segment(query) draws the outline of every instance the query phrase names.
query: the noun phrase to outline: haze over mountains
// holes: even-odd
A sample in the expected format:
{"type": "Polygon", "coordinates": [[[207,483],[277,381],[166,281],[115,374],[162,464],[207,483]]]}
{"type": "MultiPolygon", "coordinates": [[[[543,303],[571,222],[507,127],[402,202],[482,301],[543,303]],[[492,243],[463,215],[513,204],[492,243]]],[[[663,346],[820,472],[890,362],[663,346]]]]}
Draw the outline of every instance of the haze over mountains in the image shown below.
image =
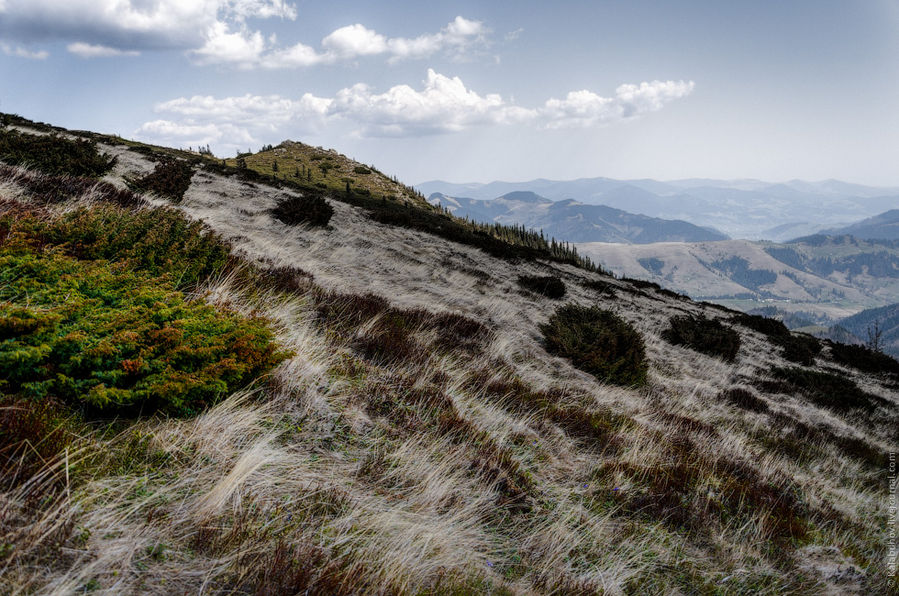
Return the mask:
{"type": "Polygon", "coordinates": [[[565,181],[539,179],[523,182],[503,182],[456,184],[437,180],[420,183],[417,188],[427,196],[437,192],[447,196],[481,200],[490,200],[518,191],[529,191],[553,201],[571,199],[587,205],[602,205],[656,218],[682,220],[698,226],[712,228],[734,238],[761,239],[783,241],[832,228],[838,228],[882,213],[899,205],[899,188],[873,187],[833,180],[814,182],[795,180],[783,183],[772,183],[751,179],[726,180],[704,179],[691,179],[660,181],[650,179],[620,180],[600,177],[565,181]]]}

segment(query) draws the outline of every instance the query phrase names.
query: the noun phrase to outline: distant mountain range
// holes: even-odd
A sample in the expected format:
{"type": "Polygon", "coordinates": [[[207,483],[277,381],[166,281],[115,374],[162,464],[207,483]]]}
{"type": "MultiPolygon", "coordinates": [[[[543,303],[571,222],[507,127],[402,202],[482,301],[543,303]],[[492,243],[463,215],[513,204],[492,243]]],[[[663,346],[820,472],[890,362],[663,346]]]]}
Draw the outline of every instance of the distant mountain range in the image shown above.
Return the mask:
{"type": "Polygon", "coordinates": [[[879,188],[831,180],[812,182],[794,180],[784,183],[772,183],[751,179],[734,180],[690,179],[663,182],[650,179],[618,180],[607,178],[591,178],[568,181],[538,179],[525,182],[502,182],[457,184],[441,181],[429,181],[416,186],[426,196],[436,193],[451,197],[465,197],[475,200],[489,200],[520,191],[529,191],[552,201],[574,200],[585,205],[601,205],[655,218],[686,221],[703,228],[711,228],[736,238],[782,241],[819,232],[824,229],[839,228],[894,208],[899,204],[899,188],[879,188]]]}
{"type": "Polygon", "coordinates": [[[492,200],[485,200],[448,196],[441,193],[432,193],[428,199],[430,203],[445,207],[455,215],[469,218],[476,221],[509,224],[521,224],[527,227],[541,229],[549,236],[569,242],[606,242],[643,244],[657,242],[697,242],[725,240],[727,236],[715,230],[700,227],[684,221],[663,219],[630,213],[626,211],[603,205],[589,205],[570,199],[555,202],[530,191],[513,191],[492,200]]]}
{"type": "Polygon", "coordinates": [[[886,212],[845,227],[832,230],[828,230],[823,233],[831,234],[847,234],[864,239],[876,239],[899,240],[899,209],[893,209],[886,212]]]}
{"type": "Polygon", "coordinates": [[[850,236],[835,237],[815,235],[789,243],[754,242],[743,240],[694,243],[661,243],[638,245],[595,243],[577,243],[578,251],[590,257],[618,275],[651,280],[665,287],[699,299],[714,300],[742,310],[749,310],[763,304],[773,304],[784,310],[807,312],[830,322],[838,321],[863,309],[893,303],[899,295],[899,241],[863,241],[850,236]]]}

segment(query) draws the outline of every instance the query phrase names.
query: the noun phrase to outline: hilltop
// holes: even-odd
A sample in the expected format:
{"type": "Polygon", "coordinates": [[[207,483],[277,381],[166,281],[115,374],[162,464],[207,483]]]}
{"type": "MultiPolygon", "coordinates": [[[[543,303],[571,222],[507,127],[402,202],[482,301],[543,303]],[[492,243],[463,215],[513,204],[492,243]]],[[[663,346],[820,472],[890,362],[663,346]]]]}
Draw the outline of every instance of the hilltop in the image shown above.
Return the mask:
{"type": "Polygon", "coordinates": [[[0,386],[0,591],[48,593],[422,594],[687,593],[887,593],[898,588],[885,569],[890,501],[884,473],[897,446],[899,363],[880,354],[789,332],[781,323],[686,298],[651,283],[614,277],[570,247],[516,226],[477,224],[455,218],[372,169],[327,151],[334,165],[315,180],[318,149],[289,145],[227,160],[5,118],[18,132],[0,129],[0,249],[1,267],[0,386]],[[288,161],[313,170],[311,183],[283,171],[288,161]],[[358,166],[372,170],[349,183],[342,179],[358,166]]]}

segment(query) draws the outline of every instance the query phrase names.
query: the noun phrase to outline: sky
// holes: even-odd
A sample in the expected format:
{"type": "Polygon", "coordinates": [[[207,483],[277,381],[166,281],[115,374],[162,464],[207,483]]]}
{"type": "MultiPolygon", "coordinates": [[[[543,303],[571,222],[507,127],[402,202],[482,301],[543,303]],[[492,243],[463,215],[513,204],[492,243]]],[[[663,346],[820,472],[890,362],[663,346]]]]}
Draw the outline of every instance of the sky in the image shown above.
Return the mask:
{"type": "Polygon", "coordinates": [[[175,147],[208,146],[221,157],[289,139],[332,148],[412,184],[434,179],[461,182],[599,177],[624,178],[755,178],[772,181],[838,179],[874,185],[899,187],[899,0],[555,1],[404,2],[271,0],[0,0],[0,110],[69,128],[93,130],[175,147]]]}

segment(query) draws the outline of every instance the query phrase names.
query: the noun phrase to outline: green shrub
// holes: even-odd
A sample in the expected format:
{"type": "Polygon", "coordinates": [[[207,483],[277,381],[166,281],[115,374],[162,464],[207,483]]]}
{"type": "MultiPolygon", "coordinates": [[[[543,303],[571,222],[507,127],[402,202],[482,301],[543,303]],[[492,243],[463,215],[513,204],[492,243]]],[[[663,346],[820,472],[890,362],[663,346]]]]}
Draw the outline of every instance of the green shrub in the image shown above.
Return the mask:
{"type": "Polygon", "coordinates": [[[181,201],[190,184],[193,174],[193,168],[188,162],[169,158],[165,158],[157,164],[153,172],[131,182],[132,188],[142,192],[151,192],[171,199],[176,203],[181,201]]]}
{"type": "Polygon", "coordinates": [[[520,276],[517,281],[520,286],[526,289],[552,299],[561,299],[566,294],[566,287],[563,281],[557,276],[520,276]]]}
{"type": "Polygon", "coordinates": [[[547,323],[540,326],[548,353],[570,359],[576,367],[589,373],[604,381],[625,386],[638,386],[645,383],[648,369],[642,337],[633,326],[610,311],[569,303],[556,310],[547,323]]]}
{"type": "Polygon", "coordinates": [[[852,380],[840,375],[794,367],[788,368],[775,368],[773,372],[774,376],[786,382],[786,390],[801,393],[818,405],[839,412],[855,410],[872,411],[879,405],[889,406],[890,402],[880,397],[861,390],[852,380]]]}
{"type": "Polygon", "coordinates": [[[833,343],[831,347],[831,356],[835,362],[855,368],[861,371],[877,374],[882,373],[899,375],[899,361],[888,355],[880,352],[876,352],[864,346],[833,343]]]}
{"type": "Polygon", "coordinates": [[[129,269],[125,263],[114,264],[104,260],[79,260],[66,255],[59,249],[47,249],[37,254],[22,244],[11,243],[0,250],[0,379],[0,391],[34,399],[57,397],[74,406],[107,414],[133,414],[157,410],[176,415],[193,414],[254,379],[284,358],[272,342],[272,333],[264,320],[219,311],[202,303],[186,301],[169,276],[160,278],[129,269]]]}
{"type": "Polygon", "coordinates": [[[33,135],[11,130],[0,130],[0,159],[8,164],[32,167],[49,174],[91,177],[100,177],[115,165],[116,158],[99,153],[95,142],[87,140],[71,140],[54,134],[44,135],[33,135]]]}
{"type": "Polygon", "coordinates": [[[354,169],[354,173],[361,175],[366,175],[371,174],[371,170],[370,169],[363,166],[356,166],[354,169]]]}
{"type": "Polygon", "coordinates": [[[719,357],[727,361],[733,361],[738,353],[740,345],[740,337],[737,332],[716,320],[698,316],[685,315],[671,318],[669,328],[662,332],[662,337],[671,343],[677,345],[683,345],[701,353],[719,357]]]}
{"type": "Polygon", "coordinates": [[[783,348],[781,355],[787,360],[808,366],[814,363],[814,357],[821,351],[821,343],[815,338],[808,335],[793,335],[787,327],[780,321],[763,316],[740,313],[732,319],[739,324],[754,330],[766,336],[775,344],[783,348]]]}
{"type": "Polygon", "coordinates": [[[315,226],[326,226],[333,214],[333,208],[325,199],[322,193],[317,191],[305,191],[302,195],[283,200],[272,210],[272,215],[279,221],[291,226],[303,223],[315,226]]]}
{"type": "Polygon", "coordinates": [[[32,215],[18,216],[12,211],[0,214],[0,231],[7,229],[9,234],[19,234],[21,242],[35,247],[46,246],[60,246],[67,254],[80,259],[101,259],[122,261],[153,276],[170,275],[180,288],[193,285],[221,269],[227,263],[230,248],[220,237],[205,230],[202,223],[189,220],[180,212],[173,209],[161,208],[133,211],[108,205],[91,208],[81,208],[54,219],[32,215]]]}

